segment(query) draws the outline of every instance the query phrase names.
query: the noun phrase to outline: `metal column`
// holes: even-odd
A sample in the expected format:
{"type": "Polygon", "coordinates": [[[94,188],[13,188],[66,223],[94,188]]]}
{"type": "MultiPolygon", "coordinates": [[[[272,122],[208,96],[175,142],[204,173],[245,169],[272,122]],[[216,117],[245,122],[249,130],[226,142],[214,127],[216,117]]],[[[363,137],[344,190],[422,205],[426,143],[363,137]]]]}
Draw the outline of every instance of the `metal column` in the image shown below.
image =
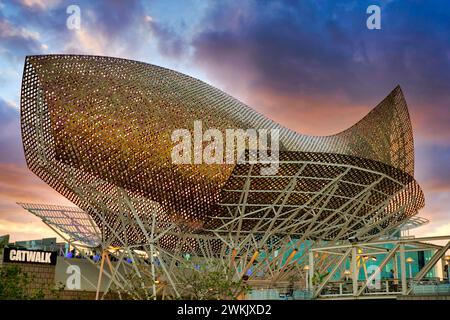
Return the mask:
{"type": "Polygon", "coordinates": [[[400,260],[401,274],[402,290],[402,294],[405,295],[407,294],[407,284],[405,258],[405,248],[404,244],[401,244],[400,247],[400,260]]]}
{"type": "Polygon", "coordinates": [[[352,248],[351,259],[351,266],[352,284],[353,294],[355,297],[358,293],[358,277],[357,258],[357,249],[355,246],[352,248]]]}

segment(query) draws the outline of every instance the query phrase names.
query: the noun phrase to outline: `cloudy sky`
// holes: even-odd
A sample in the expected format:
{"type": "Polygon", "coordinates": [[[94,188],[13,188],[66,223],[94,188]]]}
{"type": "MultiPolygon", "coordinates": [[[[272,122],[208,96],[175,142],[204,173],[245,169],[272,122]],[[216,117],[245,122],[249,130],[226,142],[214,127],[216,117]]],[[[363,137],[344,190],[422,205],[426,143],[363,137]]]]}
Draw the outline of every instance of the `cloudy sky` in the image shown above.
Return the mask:
{"type": "Polygon", "coordinates": [[[19,107],[21,78],[25,56],[33,54],[66,53],[105,55],[134,59],[170,68],[201,79],[223,90],[283,125],[304,134],[325,135],[337,133],[359,120],[398,84],[402,86],[409,106],[415,136],[416,158],[416,178],[426,193],[426,208],[419,214],[432,222],[416,231],[417,235],[450,234],[450,36],[450,3],[446,1],[363,1],[253,1],[249,0],[235,1],[190,0],[176,1],[126,1],[0,0],[0,234],[11,233],[13,241],[55,235],[45,225],[14,203],[20,202],[67,204],[71,203],[50,188],[26,168],[20,136],[19,107]],[[373,4],[381,6],[381,30],[370,30],[366,28],[367,7],[373,4]],[[66,28],[67,6],[77,4],[81,11],[81,24],[78,30],[66,28]]]}

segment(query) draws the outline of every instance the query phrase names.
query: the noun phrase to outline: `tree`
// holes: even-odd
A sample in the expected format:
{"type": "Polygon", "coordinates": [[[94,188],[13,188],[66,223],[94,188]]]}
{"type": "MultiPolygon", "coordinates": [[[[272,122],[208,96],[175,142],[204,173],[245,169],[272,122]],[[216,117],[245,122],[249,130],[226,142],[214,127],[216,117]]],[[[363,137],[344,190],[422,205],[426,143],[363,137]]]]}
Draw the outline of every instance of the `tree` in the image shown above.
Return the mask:
{"type": "Polygon", "coordinates": [[[180,284],[179,287],[182,288],[182,294],[183,298],[187,298],[201,300],[211,300],[226,299],[233,300],[248,292],[249,287],[245,280],[245,279],[237,277],[236,273],[226,264],[222,262],[212,260],[207,262],[205,261],[201,264],[196,265],[193,263],[185,265],[183,272],[180,272],[181,277],[178,279],[180,284]]]}
{"type": "Polygon", "coordinates": [[[40,299],[44,299],[44,294],[42,289],[38,289],[32,292],[28,289],[30,282],[31,284],[32,279],[26,272],[22,272],[21,268],[17,266],[3,265],[0,269],[0,300],[19,300],[40,299]]]}
{"type": "MultiPolygon", "coordinates": [[[[177,271],[172,279],[176,287],[181,299],[212,300],[233,300],[243,296],[248,292],[249,287],[246,281],[248,277],[239,277],[235,269],[234,270],[227,264],[219,260],[210,260],[202,259],[196,262],[189,260],[177,263],[177,271]]],[[[118,294],[123,299],[134,299],[139,300],[154,299],[153,287],[157,293],[157,298],[172,298],[176,300],[177,296],[171,287],[171,283],[162,269],[156,267],[154,278],[149,266],[134,266],[139,269],[139,276],[133,273],[124,275],[127,280],[127,287],[120,290],[112,288],[109,290],[118,294]]]]}
{"type": "Polygon", "coordinates": [[[328,272],[320,273],[319,271],[315,271],[313,276],[312,281],[313,285],[317,285],[321,283],[322,283],[323,279],[330,273],[328,272]]]}

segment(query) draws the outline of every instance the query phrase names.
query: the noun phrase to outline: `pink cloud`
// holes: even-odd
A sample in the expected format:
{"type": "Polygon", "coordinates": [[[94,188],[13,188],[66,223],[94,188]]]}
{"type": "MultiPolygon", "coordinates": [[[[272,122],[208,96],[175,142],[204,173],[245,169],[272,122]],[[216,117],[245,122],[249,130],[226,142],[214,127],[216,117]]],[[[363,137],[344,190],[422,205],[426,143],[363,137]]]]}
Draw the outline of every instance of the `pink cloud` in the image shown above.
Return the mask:
{"type": "Polygon", "coordinates": [[[74,205],[47,185],[32,173],[26,167],[10,163],[0,163],[0,234],[11,234],[11,241],[34,239],[45,237],[53,237],[57,235],[39,219],[32,214],[18,206],[15,202],[47,203],[51,204],[74,205]]]}

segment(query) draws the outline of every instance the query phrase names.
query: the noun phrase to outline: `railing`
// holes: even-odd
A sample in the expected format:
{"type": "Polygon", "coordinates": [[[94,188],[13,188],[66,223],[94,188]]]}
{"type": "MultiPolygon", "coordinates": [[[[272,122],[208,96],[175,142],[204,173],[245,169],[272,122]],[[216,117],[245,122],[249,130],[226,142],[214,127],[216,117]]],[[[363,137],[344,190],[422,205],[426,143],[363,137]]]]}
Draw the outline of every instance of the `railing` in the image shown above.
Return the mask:
{"type": "MultiPolygon", "coordinates": [[[[411,294],[416,295],[450,295],[450,284],[447,280],[441,281],[437,278],[431,278],[419,281],[408,280],[408,288],[411,288],[411,294]]],[[[382,279],[378,288],[365,288],[363,295],[402,295],[400,279],[382,279]]],[[[341,282],[331,282],[322,289],[320,297],[327,298],[351,296],[353,295],[351,282],[341,282]]],[[[364,283],[360,281],[358,283],[358,289],[364,283]]]]}
{"type": "MultiPolygon", "coordinates": [[[[394,279],[391,278],[387,279],[382,279],[378,287],[367,287],[364,291],[364,295],[396,295],[401,293],[400,279],[394,279]]],[[[351,281],[333,281],[335,282],[330,282],[322,289],[320,297],[326,297],[349,296],[353,296],[353,290],[351,281]]],[[[358,289],[362,287],[365,282],[361,281],[358,281],[358,289]]]]}
{"type": "Polygon", "coordinates": [[[308,300],[312,299],[312,292],[308,290],[293,290],[289,288],[260,288],[258,289],[252,289],[247,295],[246,299],[251,300],[308,300]]]}
{"type": "Polygon", "coordinates": [[[412,282],[411,285],[411,289],[412,289],[411,293],[414,295],[450,295],[450,283],[447,281],[421,281],[417,282],[412,282]]]}
{"type": "MultiPolygon", "coordinates": [[[[430,275],[436,275],[436,265],[441,261],[443,270],[448,266],[450,260],[446,254],[450,247],[450,236],[440,236],[409,239],[386,240],[340,244],[314,248],[309,250],[308,276],[309,286],[314,291],[313,298],[358,298],[366,296],[373,298],[393,298],[401,296],[424,294],[436,295],[449,294],[448,280],[442,282],[437,278],[426,278],[430,275]],[[415,253],[425,251],[430,253],[423,266],[418,266],[418,261],[413,269],[414,259],[410,256],[415,253]],[[388,274],[397,278],[379,278],[391,268],[388,274]],[[432,242],[446,240],[446,245],[437,245],[432,242]],[[325,259],[329,260],[328,264],[324,264],[325,259]],[[364,268],[364,273],[360,272],[364,268]]],[[[444,271],[443,277],[448,277],[444,271]]]]}

